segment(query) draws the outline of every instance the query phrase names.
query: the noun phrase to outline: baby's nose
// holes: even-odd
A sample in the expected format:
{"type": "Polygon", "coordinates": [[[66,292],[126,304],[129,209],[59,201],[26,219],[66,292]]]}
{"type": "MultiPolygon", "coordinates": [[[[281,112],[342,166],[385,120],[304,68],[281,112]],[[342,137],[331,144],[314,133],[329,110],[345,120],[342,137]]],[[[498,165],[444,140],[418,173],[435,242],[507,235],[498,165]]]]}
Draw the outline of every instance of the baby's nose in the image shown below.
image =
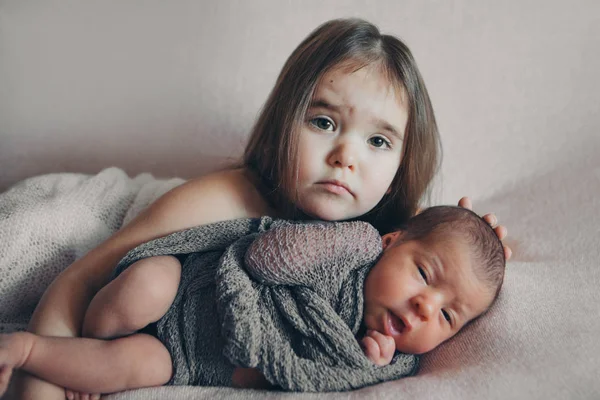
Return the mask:
{"type": "Polygon", "coordinates": [[[412,304],[414,308],[416,315],[422,320],[428,320],[432,318],[436,313],[437,307],[436,302],[434,296],[420,295],[413,298],[412,304]]]}

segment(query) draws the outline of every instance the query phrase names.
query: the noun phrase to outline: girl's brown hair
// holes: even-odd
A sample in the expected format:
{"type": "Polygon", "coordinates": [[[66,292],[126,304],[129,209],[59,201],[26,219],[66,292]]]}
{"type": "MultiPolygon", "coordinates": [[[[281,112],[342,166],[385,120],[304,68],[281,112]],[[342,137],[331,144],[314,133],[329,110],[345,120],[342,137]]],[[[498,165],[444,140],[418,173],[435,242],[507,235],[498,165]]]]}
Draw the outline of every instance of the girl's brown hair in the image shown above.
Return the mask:
{"type": "Polygon", "coordinates": [[[425,85],[410,51],[407,46],[394,36],[382,35],[376,26],[359,19],[337,19],[325,23],[312,32],[294,51],[286,62],[273,88],[253,129],[244,154],[244,166],[258,177],[263,193],[284,218],[302,218],[303,214],[295,205],[293,190],[298,171],[297,150],[298,136],[317,85],[324,74],[334,68],[344,65],[358,69],[375,62],[387,76],[391,84],[403,92],[408,108],[408,117],[402,161],[392,183],[390,192],[368,213],[358,218],[373,224],[383,235],[415,214],[421,198],[425,195],[438,168],[441,155],[441,149],[435,116],[425,85]]]}

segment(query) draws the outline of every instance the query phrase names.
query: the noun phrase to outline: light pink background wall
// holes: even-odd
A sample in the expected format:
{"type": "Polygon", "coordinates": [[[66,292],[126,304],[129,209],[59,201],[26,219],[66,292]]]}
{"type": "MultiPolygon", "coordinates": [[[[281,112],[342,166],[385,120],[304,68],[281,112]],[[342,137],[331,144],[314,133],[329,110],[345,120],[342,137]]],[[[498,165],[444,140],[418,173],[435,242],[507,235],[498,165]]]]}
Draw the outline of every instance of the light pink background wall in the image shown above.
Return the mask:
{"type": "Polygon", "coordinates": [[[581,149],[599,149],[600,105],[600,3],[594,0],[553,1],[319,1],[120,1],[0,0],[0,189],[31,175],[57,171],[80,171],[94,173],[111,164],[122,167],[130,174],[149,171],[159,176],[193,176],[215,168],[224,160],[241,155],[247,133],[287,56],[309,31],[330,17],[359,16],[378,24],[383,31],[399,35],[411,46],[430,90],[442,133],[445,152],[441,198],[451,202],[465,194],[485,196],[519,177],[533,176],[555,164],[557,159],[577,158],[581,149]]]}

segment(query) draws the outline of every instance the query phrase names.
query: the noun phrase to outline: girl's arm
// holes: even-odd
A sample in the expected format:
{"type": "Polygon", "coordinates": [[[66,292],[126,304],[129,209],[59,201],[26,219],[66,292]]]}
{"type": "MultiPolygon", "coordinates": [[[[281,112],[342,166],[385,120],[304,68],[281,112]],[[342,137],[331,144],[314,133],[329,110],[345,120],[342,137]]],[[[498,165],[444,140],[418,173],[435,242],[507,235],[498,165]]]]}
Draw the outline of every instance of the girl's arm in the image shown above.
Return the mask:
{"type": "MultiPolygon", "coordinates": [[[[209,175],[186,183],[165,194],[132,221],[104,242],[64,270],[47,289],[35,310],[28,329],[37,334],[51,336],[76,336],[80,334],[84,314],[92,298],[107,282],[119,260],[131,249],[142,243],[186,228],[218,221],[249,216],[254,218],[270,212],[261,196],[242,170],[230,170],[209,175]]],[[[65,393],[40,382],[35,383],[31,380],[24,384],[22,389],[17,388],[23,398],[63,398],[65,393]]]]}

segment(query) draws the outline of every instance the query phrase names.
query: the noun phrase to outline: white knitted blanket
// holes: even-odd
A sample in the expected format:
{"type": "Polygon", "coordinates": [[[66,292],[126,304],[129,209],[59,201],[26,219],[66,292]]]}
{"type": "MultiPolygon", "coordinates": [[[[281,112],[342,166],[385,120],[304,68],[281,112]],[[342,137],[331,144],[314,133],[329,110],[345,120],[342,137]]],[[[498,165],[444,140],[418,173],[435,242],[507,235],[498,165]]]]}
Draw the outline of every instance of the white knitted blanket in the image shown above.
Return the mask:
{"type": "Polygon", "coordinates": [[[22,181],[0,195],[0,333],[24,329],[45,289],[58,274],[75,260],[97,245],[130,220],[155,199],[170,189],[182,183],[181,179],[160,180],[147,173],[131,178],[119,168],[108,168],[95,175],[60,173],[38,176],[22,181]]]}

